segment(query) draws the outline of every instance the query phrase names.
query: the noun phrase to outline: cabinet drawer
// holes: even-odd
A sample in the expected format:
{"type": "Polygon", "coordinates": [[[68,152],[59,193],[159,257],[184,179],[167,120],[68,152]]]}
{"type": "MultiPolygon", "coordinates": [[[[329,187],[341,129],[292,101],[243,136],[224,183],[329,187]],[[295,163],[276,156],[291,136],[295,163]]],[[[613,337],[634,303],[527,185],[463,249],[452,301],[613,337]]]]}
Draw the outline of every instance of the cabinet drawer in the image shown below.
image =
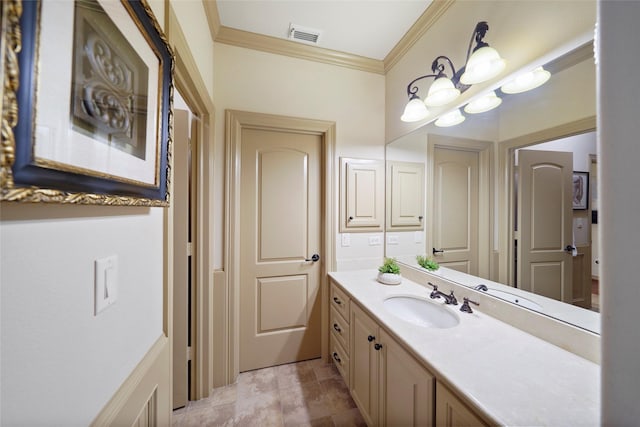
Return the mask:
{"type": "Polygon", "coordinates": [[[349,319],[349,303],[350,301],[346,294],[332,282],[331,284],[330,299],[331,307],[335,308],[338,313],[345,319],[349,319]]]}
{"type": "Polygon", "coordinates": [[[344,349],[348,349],[349,343],[349,323],[338,313],[336,309],[332,307],[330,315],[330,328],[333,335],[342,346],[344,349]]]}
{"type": "Polygon", "coordinates": [[[349,360],[348,353],[344,349],[337,339],[332,334],[330,344],[330,354],[332,359],[343,378],[348,388],[349,386],[349,360]]]}

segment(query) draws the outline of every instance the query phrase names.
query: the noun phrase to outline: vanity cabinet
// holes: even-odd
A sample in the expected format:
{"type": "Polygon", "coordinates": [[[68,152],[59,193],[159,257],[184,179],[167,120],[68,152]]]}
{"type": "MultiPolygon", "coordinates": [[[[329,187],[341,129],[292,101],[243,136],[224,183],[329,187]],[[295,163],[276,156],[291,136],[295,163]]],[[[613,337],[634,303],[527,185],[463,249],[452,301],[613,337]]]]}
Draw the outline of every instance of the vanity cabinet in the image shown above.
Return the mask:
{"type": "Polygon", "coordinates": [[[431,426],[433,422],[433,404],[434,376],[419,364],[414,358],[368,315],[358,306],[352,302],[350,319],[351,331],[350,351],[351,357],[351,368],[350,388],[351,394],[367,424],[371,426],[431,426]]]}
{"type": "Polygon", "coordinates": [[[489,426],[479,417],[463,402],[450,390],[440,382],[436,381],[436,425],[439,427],[464,427],[489,426]]]}
{"type": "Polygon", "coordinates": [[[350,370],[349,339],[350,330],[349,321],[349,312],[350,300],[344,292],[339,288],[335,284],[331,283],[330,292],[330,354],[338,370],[342,376],[347,386],[349,386],[350,379],[349,368],[350,370]]]}

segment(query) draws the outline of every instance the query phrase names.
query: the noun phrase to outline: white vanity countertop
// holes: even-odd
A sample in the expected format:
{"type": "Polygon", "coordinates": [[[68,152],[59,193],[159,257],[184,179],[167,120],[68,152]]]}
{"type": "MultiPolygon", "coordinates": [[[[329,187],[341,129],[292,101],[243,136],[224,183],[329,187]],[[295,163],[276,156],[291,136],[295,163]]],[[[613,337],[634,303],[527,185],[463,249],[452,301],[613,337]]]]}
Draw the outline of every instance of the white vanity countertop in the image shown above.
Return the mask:
{"type": "MultiPolygon", "coordinates": [[[[383,307],[383,301],[388,297],[396,295],[410,295],[429,299],[430,289],[404,278],[400,285],[384,285],[376,282],[376,270],[360,270],[328,273],[360,305],[374,315],[382,325],[400,339],[430,366],[436,376],[453,386],[479,409],[501,425],[526,426],[595,426],[600,424],[600,366],[482,313],[482,307],[472,306],[474,312],[470,314],[458,311],[461,305],[449,307],[458,315],[460,322],[456,327],[445,329],[427,328],[411,324],[394,316],[383,307]]],[[[448,293],[449,289],[442,288],[443,292],[448,293]]]]}

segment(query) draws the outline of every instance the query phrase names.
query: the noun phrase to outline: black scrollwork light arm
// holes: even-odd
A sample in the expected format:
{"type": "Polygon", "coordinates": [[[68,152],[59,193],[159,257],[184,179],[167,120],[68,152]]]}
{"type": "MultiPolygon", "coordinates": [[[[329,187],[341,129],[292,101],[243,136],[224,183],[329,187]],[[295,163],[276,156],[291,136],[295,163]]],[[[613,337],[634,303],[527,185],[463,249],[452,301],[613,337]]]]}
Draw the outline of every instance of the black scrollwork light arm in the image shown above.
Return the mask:
{"type": "Polygon", "coordinates": [[[457,74],[455,68],[451,60],[447,56],[441,55],[433,60],[431,68],[434,73],[438,72],[437,73],[437,77],[446,76],[444,72],[446,66],[439,61],[443,60],[449,64],[453,75],[457,74]]]}
{"type": "Polygon", "coordinates": [[[410,82],[407,87],[407,95],[410,100],[418,98],[417,92],[419,90],[415,83],[426,78],[432,78],[436,79],[439,77],[447,76],[445,72],[446,67],[443,62],[448,63],[452,74],[451,80],[456,88],[463,92],[471,86],[460,83],[460,77],[464,72],[469,58],[471,54],[480,48],[489,45],[483,39],[488,31],[489,27],[486,21],[481,21],[477,23],[470,40],[465,61],[465,65],[458,70],[456,70],[451,60],[446,55],[441,55],[435,58],[432,63],[431,69],[434,74],[430,74],[418,77],[410,82]],[[474,40],[476,44],[472,51],[474,40]]]}
{"type": "Polygon", "coordinates": [[[475,39],[476,45],[473,50],[473,52],[483,47],[489,46],[488,43],[484,42],[483,39],[489,29],[488,23],[486,21],[482,21],[477,23],[469,44],[465,61],[466,64],[472,52],[471,48],[475,39]]]}
{"type": "Polygon", "coordinates": [[[414,84],[420,80],[427,78],[437,78],[438,75],[434,74],[428,74],[430,75],[426,75],[418,77],[410,82],[407,87],[407,94],[409,99],[411,100],[417,98],[417,93],[419,89],[416,85],[414,84]]]}

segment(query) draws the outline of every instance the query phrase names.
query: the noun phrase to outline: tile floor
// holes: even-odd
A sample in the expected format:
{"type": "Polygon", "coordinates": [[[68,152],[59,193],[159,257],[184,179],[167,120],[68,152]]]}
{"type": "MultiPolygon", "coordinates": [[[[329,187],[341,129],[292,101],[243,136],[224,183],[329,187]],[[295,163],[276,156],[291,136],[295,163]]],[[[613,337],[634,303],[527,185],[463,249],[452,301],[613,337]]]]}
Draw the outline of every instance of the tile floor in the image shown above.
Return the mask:
{"type": "Polygon", "coordinates": [[[216,389],[209,398],[189,403],[186,407],[173,412],[173,427],[210,426],[276,426],[280,427],[297,426],[366,426],[343,380],[333,363],[328,364],[319,359],[306,361],[241,373],[236,384],[216,389]]]}

